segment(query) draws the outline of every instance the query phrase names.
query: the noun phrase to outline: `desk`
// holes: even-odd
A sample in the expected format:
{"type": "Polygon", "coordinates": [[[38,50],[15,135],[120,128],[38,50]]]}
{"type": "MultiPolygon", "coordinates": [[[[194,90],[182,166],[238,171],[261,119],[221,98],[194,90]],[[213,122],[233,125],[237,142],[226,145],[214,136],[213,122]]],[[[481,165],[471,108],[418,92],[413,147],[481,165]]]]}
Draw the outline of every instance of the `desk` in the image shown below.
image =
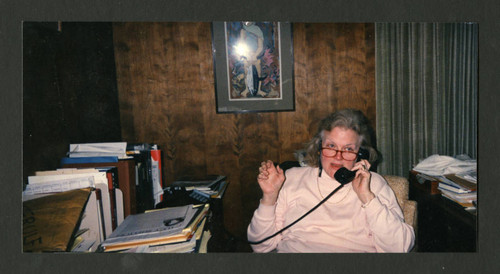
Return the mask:
{"type": "Polygon", "coordinates": [[[477,239],[477,220],[476,213],[471,213],[458,204],[444,197],[440,194],[431,194],[418,186],[419,183],[414,174],[410,172],[409,178],[410,184],[410,189],[409,198],[418,202],[418,220],[416,240],[417,252],[475,252],[477,239]]]}
{"type": "Polygon", "coordinates": [[[211,199],[210,204],[211,213],[208,220],[207,224],[212,236],[208,242],[207,247],[207,253],[218,252],[216,253],[225,252],[252,252],[250,245],[244,240],[236,237],[227,231],[224,226],[223,211],[223,206],[222,199],[211,199]]]}

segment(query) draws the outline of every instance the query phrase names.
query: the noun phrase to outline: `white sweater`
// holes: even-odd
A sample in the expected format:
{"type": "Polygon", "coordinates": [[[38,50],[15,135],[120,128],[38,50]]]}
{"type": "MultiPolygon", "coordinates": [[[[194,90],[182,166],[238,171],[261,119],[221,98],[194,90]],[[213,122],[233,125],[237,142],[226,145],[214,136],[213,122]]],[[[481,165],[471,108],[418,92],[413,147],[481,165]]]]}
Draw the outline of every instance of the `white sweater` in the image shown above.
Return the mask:
{"type": "MultiPolygon", "coordinates": [[[[352,184],[347,184],[316,210],[282,233],[263,243],[251,246],[255,252],[269,252],[275,249],[279,252],[324,252],[407,252],[413,247],[415,237],[413,228],[404,222],[403,215],[392,190],[380,175],[372,172],[370,189],[377,196],[364,207],[352,188],[352,184]]],[[[258,241],[274,233],[299,218],[317,204],[340,184],[324,172],[318,177],[318,168],[308,167],[290,168],[286,173],[286,179],[278,197],[277,203],[272,206],[260,204],[254,214],[248,229],[247,233],[249,241],[258,241]]]]}

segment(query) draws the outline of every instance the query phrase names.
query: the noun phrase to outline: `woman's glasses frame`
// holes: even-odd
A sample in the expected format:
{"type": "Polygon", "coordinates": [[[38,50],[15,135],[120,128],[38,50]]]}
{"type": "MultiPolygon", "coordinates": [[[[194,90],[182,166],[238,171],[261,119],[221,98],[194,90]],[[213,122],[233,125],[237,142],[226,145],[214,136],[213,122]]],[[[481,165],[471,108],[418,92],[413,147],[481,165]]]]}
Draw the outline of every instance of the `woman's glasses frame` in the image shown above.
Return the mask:
{"type": "Polygon", "coordinates": [[[339,151],[341,155],[341,156],[344,160],[351,161],[356,159],[358,155],[358,152],[347,150],[342,150],[329,147],[321,147],[323,157],[324,156],[325,157],[332,158],[336,156],[339,151]]]}

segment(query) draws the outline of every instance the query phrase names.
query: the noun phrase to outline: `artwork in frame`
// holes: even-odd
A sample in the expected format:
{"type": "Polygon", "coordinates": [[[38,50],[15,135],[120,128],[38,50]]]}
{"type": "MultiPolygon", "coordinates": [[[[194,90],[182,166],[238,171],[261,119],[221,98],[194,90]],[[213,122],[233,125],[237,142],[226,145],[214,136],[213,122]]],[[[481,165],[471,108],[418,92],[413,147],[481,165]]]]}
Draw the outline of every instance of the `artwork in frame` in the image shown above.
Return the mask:
{"type": "Polygon", "coordinates": [[[216,100],[216,113],[253,112],[280,111],[293,111],[295,107],[294,97],[292,32],[291,23],[275,22],[257,22],[235,21],[231,22],[212,22],[212,38],[216,100]]]}

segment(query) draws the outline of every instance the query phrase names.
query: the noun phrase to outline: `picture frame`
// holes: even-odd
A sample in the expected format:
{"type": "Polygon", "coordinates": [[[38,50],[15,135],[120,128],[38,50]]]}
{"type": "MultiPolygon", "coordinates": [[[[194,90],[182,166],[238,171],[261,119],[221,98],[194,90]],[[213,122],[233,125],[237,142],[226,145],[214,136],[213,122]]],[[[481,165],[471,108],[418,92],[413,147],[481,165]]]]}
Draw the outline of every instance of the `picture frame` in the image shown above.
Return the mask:
{"type": "Polygon", "coordinates": [[[293,71],[293,59],[292,26],[289,22],[267,22],[225,21],[212,23],[212,53],[213,53],[216,108],[217,113],[269,112],[286,111],[295,111],[293,71]]]}

